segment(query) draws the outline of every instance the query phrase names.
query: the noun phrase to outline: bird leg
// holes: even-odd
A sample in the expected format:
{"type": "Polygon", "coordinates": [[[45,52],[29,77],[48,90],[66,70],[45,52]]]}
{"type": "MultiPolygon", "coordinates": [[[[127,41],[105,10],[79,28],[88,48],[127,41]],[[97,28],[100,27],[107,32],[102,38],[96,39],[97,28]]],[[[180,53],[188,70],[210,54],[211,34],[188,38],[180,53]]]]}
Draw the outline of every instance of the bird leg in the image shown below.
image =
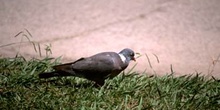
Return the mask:
{"type": "Polygon", "coordinates": [[[100,81],[95,81],[95,87],[102,87],[104,85],[105,81],[103,80],[98,80],[100,81]]]}

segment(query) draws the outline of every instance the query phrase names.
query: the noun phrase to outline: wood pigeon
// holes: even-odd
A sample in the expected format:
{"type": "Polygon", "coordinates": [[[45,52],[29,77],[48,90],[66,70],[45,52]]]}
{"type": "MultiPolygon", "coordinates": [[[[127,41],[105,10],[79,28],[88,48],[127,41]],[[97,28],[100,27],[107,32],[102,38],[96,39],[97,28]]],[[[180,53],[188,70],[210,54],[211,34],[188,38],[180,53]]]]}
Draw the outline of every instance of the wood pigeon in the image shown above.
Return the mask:
{"type": "Polygon", "coordinates": [[[73,62],[59,65],[53,66],[53,69],[56,71],[50,72],[40,73],[39,76],[39,78],[48,78],[58,76],[74,76],[84,78],[95,82],[97,84],[96,85],[100,86],[104,85],[105,79],[110,78],[112,78],[116,76],[128,66],[130,61],[133,60],[135,61],[134,55],[135,57],[135,55],[133,50],[126,48],[124,49],[118,53],[114,52],[104,52],[96,54],[90,57],[85,58],[81,58],[73,62]]]}

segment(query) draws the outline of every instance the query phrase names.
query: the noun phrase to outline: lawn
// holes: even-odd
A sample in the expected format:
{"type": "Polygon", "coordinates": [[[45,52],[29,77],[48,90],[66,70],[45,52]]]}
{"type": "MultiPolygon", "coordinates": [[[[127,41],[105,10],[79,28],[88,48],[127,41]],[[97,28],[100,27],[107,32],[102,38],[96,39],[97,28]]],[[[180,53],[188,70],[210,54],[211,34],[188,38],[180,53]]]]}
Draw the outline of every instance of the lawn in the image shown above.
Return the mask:
{"type": "Polygon", "coordinates": [[[127,73],[123,73],[111,80],[107,80],[104,86],[97,88],[93,86],[93,82],[84,79],[72,77],[55,78],[47,79],[38,79],[38,73],[51,70],[51,66],[59,63],[59,58],[57,59],[46,58],[42,60],[34,59],[28,61],[21,57],[15,58],[0,58],[0,109],[3,110],[8,109],[12,110],[27,109],[76,109],[95,110],[99,109],[108,110],[112,110],[149,109],[158,110],[162,109],[166,110],[181,109],[187,110],[188,109],[195,110],[193,109],[202,110],[215,110],[220,109],[220,81],[214,78],[206,79],[205,77],[198,74],[175,77],[172,74],[163,76],[150,76],[145,73],[144,75],[140,75],[132,70],[127,73]]]}

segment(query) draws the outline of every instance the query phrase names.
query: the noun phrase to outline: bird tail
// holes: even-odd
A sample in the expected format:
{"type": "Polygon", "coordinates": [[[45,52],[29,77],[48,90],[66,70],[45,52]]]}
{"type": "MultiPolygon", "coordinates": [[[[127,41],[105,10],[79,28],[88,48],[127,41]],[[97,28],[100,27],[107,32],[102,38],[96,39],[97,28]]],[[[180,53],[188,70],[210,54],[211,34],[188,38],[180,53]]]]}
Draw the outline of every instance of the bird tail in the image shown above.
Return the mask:
{"type": "Polygon", "coordinates": [[[39,78],[46,78],[57,77],[61,76],[59,77],[66,76],[71,76],[71,74],[65,72],[59,71],[55,71],[51,72],[47,72],[41,73],[39,74],[39,78]]]}

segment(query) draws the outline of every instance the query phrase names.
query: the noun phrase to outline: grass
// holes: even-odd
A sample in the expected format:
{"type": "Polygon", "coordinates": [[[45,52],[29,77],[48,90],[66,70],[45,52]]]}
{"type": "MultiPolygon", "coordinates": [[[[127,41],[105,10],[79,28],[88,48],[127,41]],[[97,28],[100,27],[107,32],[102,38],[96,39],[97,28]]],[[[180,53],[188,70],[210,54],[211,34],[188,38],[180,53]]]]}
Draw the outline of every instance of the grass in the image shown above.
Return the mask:
{"type": "Polygon", "coordinates": [[[46,58],[42,60],[35,59],[28,61],[21,57],[15,58],[0,58],[0,109],[3,110],[8,109],[12,110],[23,109],[83,109],[81,110],[88,109],[94,110],[99,109],[108,110],[121,109],[126,110],[135,109],[139,110],[144,109],[157,110],[162,109],[166,110],[181,109],[187,109],[212,110],[216,110],[220,108],[220,84],[219,80],[213,78],[211,79],[206,79],[205,77],[198,74],[193,76],[188,76],[174,77],[173,74],[159,77],[156,76],[138,75],[138,73],[132,71],[128,73],[123,73],[111,80],[107,80],[105,86],[98,88],[93,87],[93,83],[83,79],[73,77],[45,79],[39,79],[38,74],[43,71],[51,70],[51,66],[59,63],[59,59],[54,59],[46,58]]]}

